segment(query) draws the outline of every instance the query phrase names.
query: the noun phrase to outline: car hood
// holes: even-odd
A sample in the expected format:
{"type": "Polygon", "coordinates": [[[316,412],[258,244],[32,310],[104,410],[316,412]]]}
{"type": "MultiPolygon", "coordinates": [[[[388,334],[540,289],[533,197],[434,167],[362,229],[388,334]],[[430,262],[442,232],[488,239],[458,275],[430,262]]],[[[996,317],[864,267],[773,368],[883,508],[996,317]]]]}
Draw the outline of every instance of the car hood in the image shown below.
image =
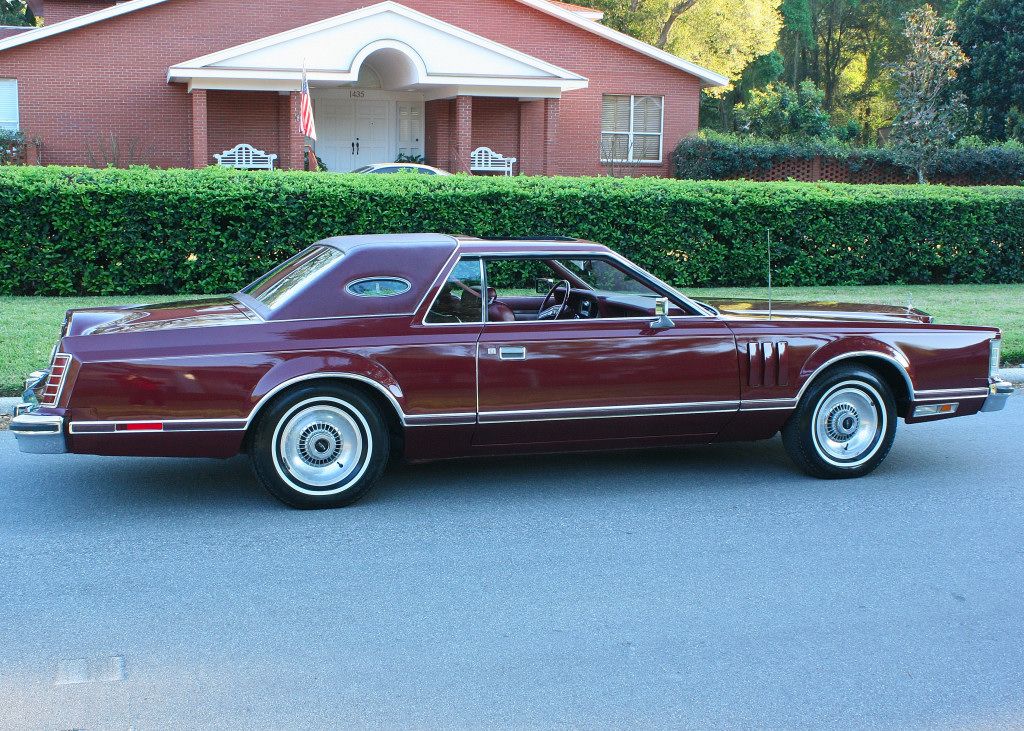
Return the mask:
{"type": "Polygon", "coordinates": [[[849,321],[904,322],[931,323],[934,319],[930,315],[914,308],[875,304],[849,303],[830,301],[811,301],[799,302],[779,300],[773,300],[769,308],[769,300],[730,298],[715,298],[702,300],[720,311],[723,316],[741,319],[765,319],[771,313],[772,319],[787,319],[849,321]]]}
{"type": "Polygon", "coordinates": [[[62,335],[81,335],[119,333],[244,324],[259,320],[258,315],[233,297],[220,296],[167,302],[149,305],[134,305],[68,310],[62,335]]]}

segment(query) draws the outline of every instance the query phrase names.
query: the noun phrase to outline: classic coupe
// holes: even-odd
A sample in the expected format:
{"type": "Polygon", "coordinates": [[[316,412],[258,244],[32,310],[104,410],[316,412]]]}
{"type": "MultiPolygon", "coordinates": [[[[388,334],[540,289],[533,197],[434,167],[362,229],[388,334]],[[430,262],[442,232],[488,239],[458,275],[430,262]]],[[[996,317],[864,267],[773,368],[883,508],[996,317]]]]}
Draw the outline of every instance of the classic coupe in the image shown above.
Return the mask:
{"type": "Polygon", "coordinates": [[[349,504],[368,492],[394,457],[420,461],[469,456],[646,447],[766,439],[778,433],[795,465],[819,478],[864,476],[878,466],[892,446],[898,418],[913,424],[1001,409],[1012,389],[998,378],[999,329],[940,324],[911,307],[691,299],[603,245],[573,239],[491,240],[435,234],[332,237],[308,247],[234,295],[150,305],[70,310],[48,368],[33,375],[11,427],[23,452],[147,456],[228,457],[246,451],[266,489],[285,503],[305,509],[349,504]]]}

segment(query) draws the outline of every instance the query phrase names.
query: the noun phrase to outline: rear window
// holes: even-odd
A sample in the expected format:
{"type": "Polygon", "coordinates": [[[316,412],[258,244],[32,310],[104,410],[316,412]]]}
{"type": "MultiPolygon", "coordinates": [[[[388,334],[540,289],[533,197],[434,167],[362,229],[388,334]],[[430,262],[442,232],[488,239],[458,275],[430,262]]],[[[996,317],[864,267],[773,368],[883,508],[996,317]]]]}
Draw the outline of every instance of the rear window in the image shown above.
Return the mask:
{"type": "Polygon", "coordinates": [[[253,297],[269,308],[273,309],[280,305],[301,289],[304,284],[322,272],[344,256],[343,252],[333,247],[325,246],[315,246],[303,251],[279,265],[243,289],[242,293],[253,297]]]}

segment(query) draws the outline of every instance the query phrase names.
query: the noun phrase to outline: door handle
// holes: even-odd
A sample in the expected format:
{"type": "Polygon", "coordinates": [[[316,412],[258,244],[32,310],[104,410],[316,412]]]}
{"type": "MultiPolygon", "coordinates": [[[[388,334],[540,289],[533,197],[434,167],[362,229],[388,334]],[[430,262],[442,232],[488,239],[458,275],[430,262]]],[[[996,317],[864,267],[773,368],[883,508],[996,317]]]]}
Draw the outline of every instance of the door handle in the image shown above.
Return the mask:
{"type": "Polygon", "coordinates": [[[499,348],[499,360],[525,360],[527,351],[524,346],[504,346],[499,348]]]}
{"type": "Polygon", "coordinates": [[[356,147],[355,142],[352,142],[351,145],[351,153],[354,155],[356,152],[356,147]]]}
{"type": "Polygon", "coordinates": [[[356,149],[356,154],[359,154],[360,144],[358,141],[355,143],[356,149]]]}

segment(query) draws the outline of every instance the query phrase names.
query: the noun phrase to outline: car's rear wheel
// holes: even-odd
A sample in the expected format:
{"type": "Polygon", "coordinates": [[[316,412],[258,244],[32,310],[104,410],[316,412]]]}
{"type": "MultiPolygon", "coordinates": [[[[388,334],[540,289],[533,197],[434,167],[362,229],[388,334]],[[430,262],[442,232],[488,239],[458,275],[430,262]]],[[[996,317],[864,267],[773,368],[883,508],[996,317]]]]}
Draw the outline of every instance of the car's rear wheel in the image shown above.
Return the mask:
{"type": "Polygon", "coordinates": [[[359,391],[339,385],[306,386],[288,392],[271,403],[260,416],[252,443],[251,455],[256,473],[269,492],[286,504],[304,509],[339,507],[353,503],[369,491],[382,474],[389,458],[390,447],[389,432],[377,405],[359,391]]]}
{"type": "Polygon", "coordinates": [[[862,476],[871,472],[884,460],[894,441],[897,417],[895,401],[889,386],[871,370],[853,365],[834,367],[813,382],[801,399],[796,410],[782,430],[783,442],[790,457],[796,465],[811,475],[822,478],[845,478],[862,476]]]}

